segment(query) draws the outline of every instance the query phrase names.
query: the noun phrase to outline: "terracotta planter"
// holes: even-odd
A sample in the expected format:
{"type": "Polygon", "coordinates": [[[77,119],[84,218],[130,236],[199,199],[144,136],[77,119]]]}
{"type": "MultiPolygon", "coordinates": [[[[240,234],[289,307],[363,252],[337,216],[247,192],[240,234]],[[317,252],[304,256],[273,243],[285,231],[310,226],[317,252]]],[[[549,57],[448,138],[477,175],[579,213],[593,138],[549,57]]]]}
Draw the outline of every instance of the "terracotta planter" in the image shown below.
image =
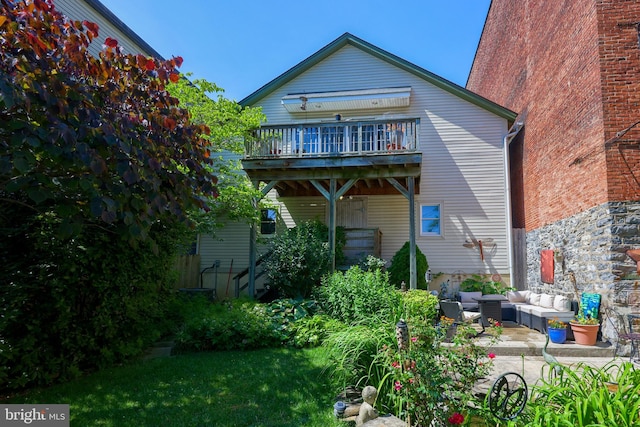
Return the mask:
{"type": "Polygon", "coordinates": [[[596,342],[599,329],[599,325],[587,325],[583,324],[571,323],[571,329],[572,329],[575,341],[577,344],[594,346],[596,342]]]}

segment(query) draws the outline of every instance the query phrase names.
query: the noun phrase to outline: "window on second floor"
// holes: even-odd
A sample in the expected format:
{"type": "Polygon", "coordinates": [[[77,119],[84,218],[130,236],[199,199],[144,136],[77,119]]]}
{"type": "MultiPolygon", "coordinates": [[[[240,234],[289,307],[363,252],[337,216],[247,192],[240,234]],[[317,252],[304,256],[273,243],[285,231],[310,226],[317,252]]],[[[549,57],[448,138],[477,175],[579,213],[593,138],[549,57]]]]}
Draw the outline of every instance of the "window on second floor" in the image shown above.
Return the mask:
{"type": "Polygon", "coordinates": [[[420,236],[442,236],[442,204],[438,203],[439,204],[424,204],[420,206],[420,236]]]}

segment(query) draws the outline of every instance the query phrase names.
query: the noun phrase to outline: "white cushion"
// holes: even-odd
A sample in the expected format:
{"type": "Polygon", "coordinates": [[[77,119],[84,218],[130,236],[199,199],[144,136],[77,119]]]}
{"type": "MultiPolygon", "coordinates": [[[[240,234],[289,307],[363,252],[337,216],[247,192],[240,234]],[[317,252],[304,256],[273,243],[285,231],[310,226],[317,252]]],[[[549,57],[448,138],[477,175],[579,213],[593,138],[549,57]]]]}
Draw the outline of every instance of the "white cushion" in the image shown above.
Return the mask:
{"type": "Polygon", "coordinates": [[[459,291],[460,298],[460,302],[463,303],[478,303],[472,298],[478,298],[482,297],[482,292],[480,291],[467,292],[461,291],[460,293],[459,291]]]}
{"type": "Polygon", "coordinates": [[[548,308],[540,306],[530,306],[529,310],[525,311],[534,316],[539,317],[554,317],[552,316],[558,312],[552,308],[548,308]]]}
{"type": "Polygon", "coordinates": [[[564,312],[570,311],[570,302],[568,298],[564,296],[558,295],[556,295],[554,301],[553,308],[559,311],[564,312]]]}
{"type": "Polygon", "coordinates": [[[477,312],[462,311],[464,319],[466,322],[472,321],[481,317],[481,314],[477,312]]]}
{"type": "Polygon", "coordinates": [[[554,295],[546,294],[542,293],[540,299],[540,306],[546,308],[553,308],[554,306],[554,295]]]}
{"type": "Polygon", "coordinates": [[[527,291],[511,291],[507,292],[507,297],[509,300],[509,302],[516,303],[522,303],[526,302],[527,298],[528,294],[529,296],[530,291],[526,290],[527,291]]]}
{"type": "Polygon", "coordinates": [[[532,305],[536,305],[536,306],[540,305],[540,302],[541,294],[531,292],[528,297],[528,301],[527,302],[532,305]]]}

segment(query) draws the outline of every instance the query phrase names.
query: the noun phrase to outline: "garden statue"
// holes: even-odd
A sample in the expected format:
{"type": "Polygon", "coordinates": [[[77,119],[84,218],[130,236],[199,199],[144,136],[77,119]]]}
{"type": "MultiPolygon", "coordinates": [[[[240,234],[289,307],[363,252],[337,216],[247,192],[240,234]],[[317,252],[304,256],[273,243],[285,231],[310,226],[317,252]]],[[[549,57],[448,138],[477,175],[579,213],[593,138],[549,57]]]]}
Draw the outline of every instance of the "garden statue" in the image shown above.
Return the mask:
{"type": "Polygon", "coordinates": [[[401,320],[396,324],[396,335],[398,346],[399,351],[408,350],[409,336],[407,323],[403,319],[399,319],[401,320]]]}
{"type": "Polygon", "coordinates": [[[367,386],[363,389],[362,394],[363,402],[360,407],[359,413],[356,419],[356,427],[360,427],[367,422],[378,417],[378,411],[372,406],[375,402],[377,395],[377,389],[372,386],[367,386]]]}

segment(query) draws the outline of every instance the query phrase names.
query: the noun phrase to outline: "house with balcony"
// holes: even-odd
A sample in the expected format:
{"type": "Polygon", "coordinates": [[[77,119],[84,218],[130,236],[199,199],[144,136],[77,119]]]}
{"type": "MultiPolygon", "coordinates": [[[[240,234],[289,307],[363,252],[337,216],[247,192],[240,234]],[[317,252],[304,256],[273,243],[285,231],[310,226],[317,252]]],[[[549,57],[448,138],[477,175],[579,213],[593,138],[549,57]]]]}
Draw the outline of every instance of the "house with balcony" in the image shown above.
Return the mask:
{"type": "MultiPolygon", "coordinates": [[[[274,201],[275,209],[264,209],[259,228],[230,222],[215,236],[200,236],[197,247],[204,266],[219,264],[221,274],[205,276],[205,287],[227,282],[231,276],[245,269],[249,295],[262,285],[255,280],[257,259],[268,249],[269,236],[306,220],[319,219],[329,226],[329,247],[335,251],[335,228],[345,227],[347,238],[344,255],[352,259],[372,254],[388,261],[406,242],[426,255],[432,274],[441,273],[438,280],[453,280],[467,274],[499,275],[508,283],[512,266],[509,197],[505,148],[516,113],[346,32],[312,55],[241,100],[243,106],[260,106],[267,118],[251,141],[247,141],[242,163],[244,171],[257,188],[274,201]]],[[[411,261],[412,276],[408,288],[416,285],[415,258],[411,261]]]]}

